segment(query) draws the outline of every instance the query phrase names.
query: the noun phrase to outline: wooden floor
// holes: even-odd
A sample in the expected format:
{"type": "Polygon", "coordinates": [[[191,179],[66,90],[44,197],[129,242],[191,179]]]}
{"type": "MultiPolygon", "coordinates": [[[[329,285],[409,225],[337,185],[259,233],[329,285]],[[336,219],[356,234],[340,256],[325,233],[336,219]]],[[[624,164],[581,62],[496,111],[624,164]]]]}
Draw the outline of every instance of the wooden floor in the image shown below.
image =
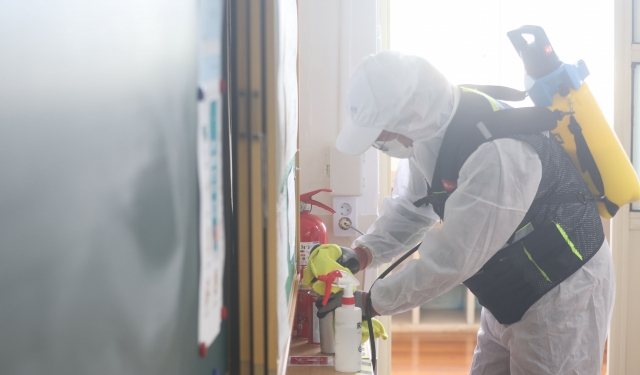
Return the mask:
{"type": "Polygon", "coordinates": [[[392,335],[392,375],[468,375],[476,342],[476,333],[452,333],[448,334],[430,333],[394,333],[392,335]]]}
{"type": "MultiPolygon", "coordinates": [[[[392,337],[392,375],[468,375],[476,342],[476,333],[401,333],[393,332],[392,337]]],[[[602,375],[606,375],[606,369],[603,364],[602,375]]]]}

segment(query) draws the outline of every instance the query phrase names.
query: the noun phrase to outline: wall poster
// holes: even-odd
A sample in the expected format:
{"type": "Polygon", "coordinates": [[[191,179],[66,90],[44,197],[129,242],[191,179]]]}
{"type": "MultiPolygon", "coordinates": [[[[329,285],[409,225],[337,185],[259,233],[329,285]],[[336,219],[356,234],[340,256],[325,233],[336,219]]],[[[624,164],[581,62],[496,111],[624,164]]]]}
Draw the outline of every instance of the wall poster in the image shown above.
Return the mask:
{"type": "Polygon", "coordinates": [[[198,125],[197,148],[199,191],[199,216],[200,226],[199,231],[200,265],[198,329],[198,343],[202,355],[206,355],[206,350],[219,334],[222,319],[224,262],[225,251],[222,170],[221,114],[222,110],[220,92],[222,72],[222,35],[224,2],[220,0],[200,0],[200,38],[198,46],[199,59],[198,96],[198,125]]]}

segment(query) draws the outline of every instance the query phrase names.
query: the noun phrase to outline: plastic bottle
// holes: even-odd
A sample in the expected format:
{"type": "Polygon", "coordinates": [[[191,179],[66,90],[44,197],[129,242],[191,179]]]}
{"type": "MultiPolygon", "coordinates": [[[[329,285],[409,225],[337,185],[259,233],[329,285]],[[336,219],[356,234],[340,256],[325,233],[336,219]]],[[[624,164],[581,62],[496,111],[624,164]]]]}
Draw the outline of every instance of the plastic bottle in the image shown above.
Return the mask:
{"type": "MultiPolygon", "coordinates": [[[[347,372],[352,373],[361,371],[362,350],[361,343],[362,335],[361,331],[362,319],[362,313],[361,309],[355,306],[355,299],[353,295],[355,287],[359,285],[358,281],[354,276],[347,272],[338,269],[327,276],[326,281],[329,286],[331,278],[335,284],[344,290],[342,301],[342,306],[335,310],[335,370],[339,372],[347,372]]],[[[328,293],[325,293],[324,305],[328,299],[328,293]]]]}

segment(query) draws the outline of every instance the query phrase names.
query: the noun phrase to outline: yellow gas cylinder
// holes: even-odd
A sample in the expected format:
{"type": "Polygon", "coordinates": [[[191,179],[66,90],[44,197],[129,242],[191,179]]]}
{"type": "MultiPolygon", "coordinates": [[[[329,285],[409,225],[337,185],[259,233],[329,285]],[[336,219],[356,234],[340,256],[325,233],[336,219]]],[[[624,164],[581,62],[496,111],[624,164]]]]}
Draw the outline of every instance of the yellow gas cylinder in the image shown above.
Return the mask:
{"type": "MultiPolygon", "coordinates": [[[[552,104],[548,109],[566,112],[573,111],[575,119],[580,126],[585,140],[596,164],[602,180],[604,192],[599,192],[588,170],[583,172],[577,156],[575,136],[569,130],[570,116],[566,116],[552,133],[570,156],[574,164],[588,185],[592,194],[597,195],[604,193],[608,199],[619,207],[625,204],[640,200],[640,182],[630,161],[612,128],[608,124],[586,82],[584,81],[578,90],[571,89],[568,95],[563,97],[559,94],[554,95],[552,104]]],[[[603,202],[597,202],[600,214],[603,218],[612,218],[611,214],[603,202]]]]}
{"type": "Polygon", "coordinates": [[[596,198],[600,215],[605,218],[611,218],[622,205],[640,200],[640,182],[630,161],[612,128],[608,124],[588,86],[583,80],[590,74],[582,59],[573,65],[564,64],[554,51],[543,29],[539,26],[527,25],[506,33],[523,61],[525,68],[525,86],[527,93],[535,105],[572,114],[566,116],[551,133],[560,142],[596,198]],[[533,41],[527,40],[524,35],[532,37],[533,41]]]}

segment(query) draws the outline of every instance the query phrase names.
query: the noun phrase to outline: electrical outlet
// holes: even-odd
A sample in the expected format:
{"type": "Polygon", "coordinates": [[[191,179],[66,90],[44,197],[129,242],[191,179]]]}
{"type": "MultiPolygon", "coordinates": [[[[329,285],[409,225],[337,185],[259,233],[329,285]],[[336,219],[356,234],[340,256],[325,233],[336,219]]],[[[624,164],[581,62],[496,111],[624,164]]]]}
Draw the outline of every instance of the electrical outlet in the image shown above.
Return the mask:
{"type": "Polygon", "coordinates": [[[355,230],[350,228],[351,227],[357,228],[357,197],[353,196],[349,197],[333,197],[333,207],[336,212],[333,216],[333,231],[335,236],[356,237],[360,235],[355,230]]]}

